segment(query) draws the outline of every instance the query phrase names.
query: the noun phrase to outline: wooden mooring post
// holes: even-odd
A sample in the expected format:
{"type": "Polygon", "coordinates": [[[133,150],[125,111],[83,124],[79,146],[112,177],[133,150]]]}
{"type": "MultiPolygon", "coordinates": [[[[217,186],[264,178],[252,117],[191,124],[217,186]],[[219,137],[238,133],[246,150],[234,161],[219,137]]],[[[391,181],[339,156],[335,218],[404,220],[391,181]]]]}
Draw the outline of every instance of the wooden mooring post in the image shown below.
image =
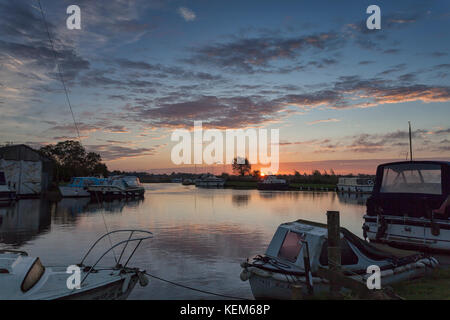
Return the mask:
{"type": "MultiPolygon", "coordinates": [[[[340,235],[340,215],[339,211],[327,211],[327,217],[328,239],[328,263],[329,271],[333,273],[341,273],[341,258],[340,235]]],[[[330,279],[330,293],[332,297],[338,297],[340,289],[339,282],[334,279],[330,279]]]]}

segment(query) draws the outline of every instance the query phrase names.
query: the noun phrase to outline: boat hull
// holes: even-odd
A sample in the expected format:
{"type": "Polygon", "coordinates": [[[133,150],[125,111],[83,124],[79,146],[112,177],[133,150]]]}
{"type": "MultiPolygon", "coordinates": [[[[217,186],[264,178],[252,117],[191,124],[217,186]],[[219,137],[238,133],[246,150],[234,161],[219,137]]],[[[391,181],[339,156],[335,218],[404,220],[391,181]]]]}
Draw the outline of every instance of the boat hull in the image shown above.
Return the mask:
{"type": "MultiPolygon", "coordinates": [[[[301,286],[301,295],[308,296],[308,288],[306,280],[304,276],[295,276],[254,269],[245,271],[247,275],[253,295],[255,299],[266,299],[289,300],[294,299],[294,292],[293,294],[294,285],[301,286]]],[[[431,270],[424,262],[419,262],[396,268],[382,271],[381,276],[381,287],[404,281],[409,280],[423,276],[431,270]]],[[[330,292],[329,282],[325,279],[317,277],[313,277],[313,285],[314,295],[330,292]]],[[[358,281],[365,281],[370,274],[362,274],[348,277],[358,281]]],[[[344,288],[341,290],[345,291],[348,290],[344,288]]],[[[296,298],[299,298],[296,292],[296,298]]]]}
{"type": "Polygon", "coordinates": [[[60,186],[59,189],[62,197],[89,197],[90,195],[90,193],[83,187],[74,187],[60,186]]]}
{"type": "Polygon", "coordinates": [[[223,182],[197,182],[195,185],[200,188],[217,188],[219,189],[224,188],[225,183],[223,182]]]}
{"type": "Polygon", "coordinates": [[[110,199],[133,198],[140,198],[144,197],[145,189],[143,188],[137,188],[121,189],[117,187],[113,186],[104,186],[100,187],[89,187],[88,191],[92,199],[110,199]]]}
{"type": "Polygon", "coordinates": [[[420,249],[429,251],[450,252],[450,220],[437,220],[431,221],[430,219],[418,218],[412,218],[397,216],[383,216],[384,224],[384,228],[376,216],[366,216],[363,217],[365,221],[363,228],[368,239],[372,242],[376,242],[385,243],[391,245],[414,249],[420,249]]]}
{"type": "Polygon", "coordinates": [[[134,288],[138,280],[138,276],[133,274],[130,278],[126,278],[109,283],[99,287],[78,292],[57,299],[59,300],[126,300],[134,288]]]}
{"type": "Polygon", "coordinates": [[[368,194],[372,193],[373,189],[373,185],[346,185],[338,184],[337,187],[337,191],[341,192],[358,193],[363,193],[368,194]]]}

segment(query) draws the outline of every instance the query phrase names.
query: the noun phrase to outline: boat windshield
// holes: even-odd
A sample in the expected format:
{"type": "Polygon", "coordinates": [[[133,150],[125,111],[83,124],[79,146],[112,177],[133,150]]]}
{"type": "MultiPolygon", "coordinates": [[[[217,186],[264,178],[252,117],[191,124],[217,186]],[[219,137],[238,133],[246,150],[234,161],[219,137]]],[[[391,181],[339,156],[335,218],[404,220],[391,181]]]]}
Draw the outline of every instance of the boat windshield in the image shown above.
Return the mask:
{"type": "Polygon", "coordinates": [[[285,259],[291,262],[296,262],[297,259],[301,249],[303,242],[301,241],[305,239],[305,235],[290,231],[288,231],[286,235],[282,245],[278,253],[278,257],[281,258],[285,259]]]}
{"type": "Polygon", "coordinates": [[[442,195],[441,175],[441,166],[438,164],[431,164],[411,163],[409,164],[396,164],[387,166],[383,168],[383,174],[380,192],[383,193],[411,193],[429,194],[442,195]]]}
{"type": "Polygon", "coordinates": [[[34,286],[40,279],[44,273],[45,272],[45,268],[42,264],[39,258],[37,258],[29,270],[25,278],[22,283],[21,288],[23,292],[26,292],[33,288],[34,286]]]}

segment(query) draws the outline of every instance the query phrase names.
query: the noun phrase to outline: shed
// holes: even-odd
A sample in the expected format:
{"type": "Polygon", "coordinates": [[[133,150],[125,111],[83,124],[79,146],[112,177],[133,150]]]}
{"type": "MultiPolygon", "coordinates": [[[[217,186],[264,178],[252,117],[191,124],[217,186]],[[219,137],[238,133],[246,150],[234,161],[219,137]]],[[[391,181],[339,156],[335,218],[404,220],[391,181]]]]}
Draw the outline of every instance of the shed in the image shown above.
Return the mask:
{"type": "Polygon", "coordinates": [[[18,145],[8,145],[0,148],[0,172],[4,172],[6,182],[12,190],[14,190],[21,197],[31,197],[38,196],[48,190],[51,184],[53,177],[53,161],[50,159],[42,155],[36,150],[24,144],[20,144],[18,145]]]}

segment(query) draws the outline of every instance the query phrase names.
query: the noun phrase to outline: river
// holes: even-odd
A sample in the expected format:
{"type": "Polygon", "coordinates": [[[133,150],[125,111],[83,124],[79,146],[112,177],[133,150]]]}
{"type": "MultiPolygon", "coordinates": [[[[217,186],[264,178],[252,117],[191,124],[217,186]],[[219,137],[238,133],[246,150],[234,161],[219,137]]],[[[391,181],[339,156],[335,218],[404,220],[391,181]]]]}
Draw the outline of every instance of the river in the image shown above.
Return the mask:
{"type": "MultiPolygon", "coordinates": [[[[319,222],[326,222],[326,210],[337,210],[341,212],[341,225],[361,237],[366,196],[340,195],[333,192],[270,191],[218,189],[198,189],[193,186],[183,186],[179,184],[145,184],[146,190],[145,199],[140,200],[97,203],[85,198],[77,199],[66,198],[56,203],[38,199],[21,200],[10,207],[0,207],[0,248],[25,250],[31,255],[40,257],[44,265],[69,265],[79,263],[83,255],[92,243],[108,230],[136,228],[148,230],[154,233],[153,239],[143,242],[129,264],[141,268],[155,275],[186,285],[223,294],[252,299],[249,283],[240,281],[240,262],[251,256],[264,253],[266,248],[279,224],[298,219],[306,219],[319,222]]],[[[129,299],[210,299],[215,297],[173,286],[150,278],[150,284],[142,289],[138,284],[129,299]]],[[[104,265],[113,265],[113,255],[105,257],[104,265]]],[[[109,248],[109,243],[105,240],[102,250],[109,248]]]]}

